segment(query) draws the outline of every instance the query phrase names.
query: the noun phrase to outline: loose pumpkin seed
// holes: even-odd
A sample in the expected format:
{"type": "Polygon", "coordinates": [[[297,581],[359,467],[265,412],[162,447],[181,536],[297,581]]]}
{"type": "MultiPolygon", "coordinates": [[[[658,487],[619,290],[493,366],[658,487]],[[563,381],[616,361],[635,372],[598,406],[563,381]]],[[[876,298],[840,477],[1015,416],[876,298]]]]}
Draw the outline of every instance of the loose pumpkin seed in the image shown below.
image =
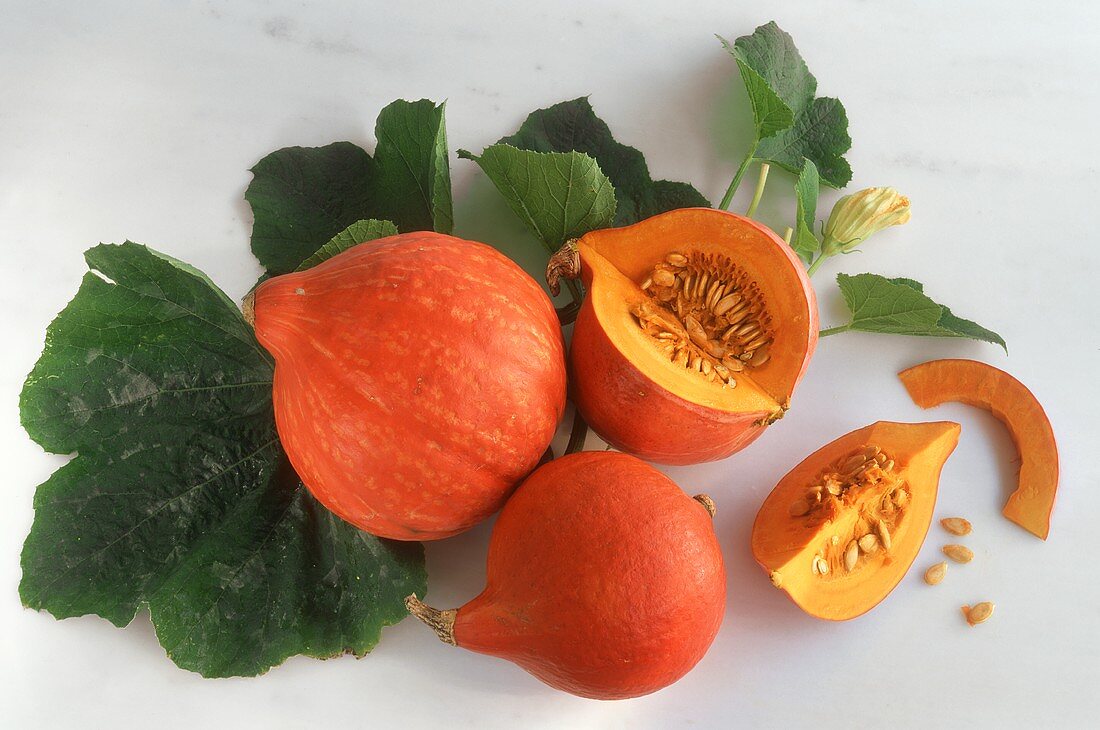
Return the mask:
{"type": "Polygon", "coordinates": [[[826,560],[818,555],[815,559],[814,564],[817,572],[821,575],[827,575],[829,571],[829,566],[826,560]]]}
{"type": "Polygon", "coordinates": [[[940,562],[927,569],[924,575],[924,581],[929,585],[937,585],[944,579],[947,569],[947,562],[940,562]]]}
{"type": "Polygon", "coordinates": [[[964,536],[970,534],[972,530],[971,523],[964,518],[954,517],[940,519],[941,524],[946,531],[957,536],[964,536]]]}
{"type": "Polygon", "coordinates": [[[984,622],[992,616],[995,606],[992,602],[984,601],[971,606],[963,606],[963,612],[970,627],[984,622]]]}
{"type": "Polygon", "coordinates": [[[942,552],[953,561],[962,564],[969,563],[973,558],[973,552],[965,546],[957,544],[949,544],[942,547],[942,552]]]}

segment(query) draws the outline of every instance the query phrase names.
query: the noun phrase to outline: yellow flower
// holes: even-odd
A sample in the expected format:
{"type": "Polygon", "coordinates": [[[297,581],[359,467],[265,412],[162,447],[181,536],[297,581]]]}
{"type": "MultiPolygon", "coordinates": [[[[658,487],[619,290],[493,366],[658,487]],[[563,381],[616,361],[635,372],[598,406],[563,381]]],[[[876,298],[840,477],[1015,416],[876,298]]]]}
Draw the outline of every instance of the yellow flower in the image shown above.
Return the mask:
{"type": "Polygon", "coordinates": [[[910,218],[910,200],[891,187],[871,187],[840,198],[835,205],[824,230],[823,254],[831,256],[836,253],[846,253],[875,233],[889,227],[906,223],[910,218]]]}

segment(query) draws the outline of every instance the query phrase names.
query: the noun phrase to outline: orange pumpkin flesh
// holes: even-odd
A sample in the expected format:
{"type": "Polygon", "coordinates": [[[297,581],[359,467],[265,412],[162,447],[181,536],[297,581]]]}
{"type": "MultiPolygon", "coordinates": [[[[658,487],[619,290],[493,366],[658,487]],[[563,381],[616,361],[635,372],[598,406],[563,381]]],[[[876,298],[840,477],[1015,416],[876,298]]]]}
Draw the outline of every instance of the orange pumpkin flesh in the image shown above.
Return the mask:
{"type": "Polygon", "coordinates": [[[511,660],[551,686],[581,696],[598,699],[619,699],[649,694],[678,680],[703,657],[720,627],[725,607],[725,573],[706,498],[692,499],[658,470],[629,455],[609,452],[587,452],[564,456],[538,468],[517,490],[494,525],[488,553],[486,587],[481,594],[459,609],[438,611],[409,596],[407,607],[449,644],[511,660]]]}
{"type": "Polygon", "coordinates": [[[571,384],[578,409],[592,428],[614,447],[652,461],[671,464],[687,464],[723,458],[746,446],[785,412],[794,389],[808,365],[818,334],[816,301],[803,267],[788,246],[765,227],[749,219],[713,209],[684,209],[664,213],[631,226],[590,232],[576,243],[582,277],[589,291],[576,321],[570,353],[571,384]],[[635,313],[638,306],[655,301],[641,286],[658,263],[673,254],[727,258],[752,287],[771,330],[770,359],[763,364],[734,374],[736,388],[672,361],[641,328],[635,313]]]}
{"type": "Polygon", "coordinates": [[[924,363],[902,371],[899,376],[914,402],[922,408],[930,408],[946,402],[959,402],[989,411],[1007,426],[1016,445],[1020,458],[1018,487],[1009,498],[1003,510],[1005,517],[1042,539],[1047,539],[1059,478],[1057,446],[1050,423],[1040,403],[1024,385],[1010,375],[988,364],[964,359],[943,359],[924,363]]]}
{"type": "Polygon", "coordinates": [[[303,482],[325,506],[349,522],[375,535],[402,540],[434,540],[464,531],[500,508],[519,480],[535,467],[553,436],[565,404],[564,342],[554,308],[540,286],[516,265],[489,246],[429,232],[398,235],[356,246],[310,269],[269,279],[256,290],[253,304],[257,339],[275,356],[274,401],[277,429],[284,449],[303,482]]]}
{"type": "Polygon", "coordinates": [[[808,614],[828,620],[847,620],[861,615],[881,602],[900,581],[918,554],[932,519],[941,468],[958,443],[960,425],[950,422],[916,423],[879,422],[847,434],[819,449],[784,476],[762,505],[752,530],[752,550],[755,558],[777,586],[808,614]],[[829,490],[845,483],[844,479],[831,479],[854,454],[867,453],[877,447],[888,463],[871,465],[862,483],[833,495],[829,490]],[[823,483],[822,500],[818,503],[810,495],[823,483]],[[886,526],[889,548],[885,548],[879,522],[886,526]],[[856,559],[850,564],[845,563],[851,549],[856,559]],[[801,514],[803,505],[812,505],[810,512],[801,514]],[[863,549],[859,539],[871,540],[863,549]]]}

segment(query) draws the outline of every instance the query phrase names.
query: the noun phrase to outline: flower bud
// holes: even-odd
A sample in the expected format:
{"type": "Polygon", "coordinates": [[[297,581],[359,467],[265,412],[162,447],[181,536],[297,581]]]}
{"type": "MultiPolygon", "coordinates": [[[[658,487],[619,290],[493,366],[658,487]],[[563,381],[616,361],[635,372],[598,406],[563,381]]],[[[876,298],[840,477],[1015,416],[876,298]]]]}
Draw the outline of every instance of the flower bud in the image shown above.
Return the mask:
{"type": "Polygon", "coordinates": [[[848,252],[873,234],[891,226],[904,224],[910,220],[910,200],[891,187],[871,187],[840,198],[834,206],[824,232],[823,254],[828,255],[848,252]]]}

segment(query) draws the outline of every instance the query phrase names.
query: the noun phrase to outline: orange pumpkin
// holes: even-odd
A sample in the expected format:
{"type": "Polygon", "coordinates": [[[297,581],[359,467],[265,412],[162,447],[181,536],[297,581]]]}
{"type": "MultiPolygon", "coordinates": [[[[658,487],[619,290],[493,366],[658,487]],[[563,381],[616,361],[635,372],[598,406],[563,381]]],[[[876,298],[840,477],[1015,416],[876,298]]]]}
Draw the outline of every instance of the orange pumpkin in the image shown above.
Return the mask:
{"type": "Polygon", "coordinates": [[[577,407],[594,431],[618,449],[660,463],[687,464],[723,458],[746,446],[784,414],[817,342],[818,320],[815,297],[804,270],[791,248],[766,227],[747,218],[712,209],[683,209],[661,214],[628,227],[594,231],[567,245],[553,260],[547,276],[553,290],[561,276],[581,276],[588,290],[575,325],[570,353],[571,388],[577,407]]]}
{"type": "Polygon", "coordinates": [[[402,540],[432,540],[465,531],[500,508],[518,482],[539,462],[563,413],[565,401],[564,343],[554,308],[540,286],[519,267],[489,246],[425,231],[390,237],[358,245],[308,270],[269,279],[257,288],[253,303],[256,337],[275,356],[274,403],[278,433],[292,465],[318,500],[342,518],[375,535],[402,540]]]}
{"type": "Polygon", "coordinates": [[[724,614],[726,590],[722,558],[712,524],[713,503],[703,495],[693,500],[655,468],[629,455],[607,452],[587,452],[564,456],[538,468],[514,493],[494,526],[489,547],[486,586],[481,594],[459,609],[438,611],[410,596],[406,606],[449,644],[513,661],[549,685],[580,696],[599,699],[621,699],[651,693],[678,680],[702,658],[717,633],[724,614]]]}
{"type": "Polygon", "coordinates": [[[1010,375],[988,364],[965,359],[943,359],[924,363],[902,371],[899,376],[915,403],[925,409],[947,402],[961,402],[990,412],[1008,427],[1021,458],[1017,489],[1011,494],[1002,512],[1006,517],[1041,539],[1047,538],[1059,480],[1058,452],[1052,428],[1044,410],[1033,394],[1021,383],[1010,375]]]}
{"type": "Polygon", "coordinates": [[[884,599],[905,575],[920,549],[932,519],[941,468],[957,444],[961,427],[954,422],[914,423],[878,422],[840,437],[806,458],[780,481],[759,510],[752,531],[752,553],[777,587],[809,615],[830,620],[847,620],[865,613],[884,599]]]}

